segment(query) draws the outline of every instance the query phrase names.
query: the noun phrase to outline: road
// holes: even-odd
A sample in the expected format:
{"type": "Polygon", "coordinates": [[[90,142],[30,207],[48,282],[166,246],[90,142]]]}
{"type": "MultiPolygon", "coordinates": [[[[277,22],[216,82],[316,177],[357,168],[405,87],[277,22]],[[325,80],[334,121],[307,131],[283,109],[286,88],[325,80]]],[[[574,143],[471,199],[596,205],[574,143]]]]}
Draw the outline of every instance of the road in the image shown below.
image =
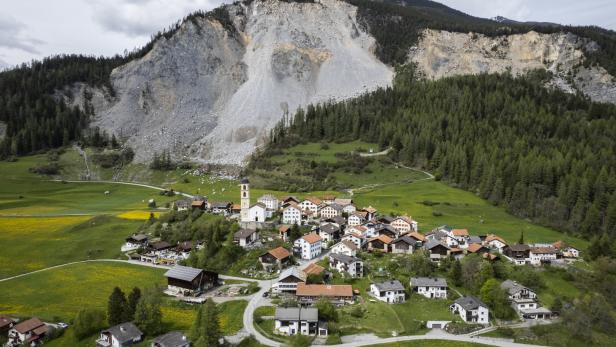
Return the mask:
{"type": "MultiPolygon", "coordinates": [[[[161,191],[166,191],[168,189],[151,185],[139,183],[129,182],[117,181],[95,180],[97,181],[85,180],[50,180],[56,182],[80,183],[96,183],[117,184],[128,185],[141,187],[148,188],[161,191]]],[[[188,198],[192,198],[194,196],[189,194],[181,192],[176,191],[176,195],[181,195],[188,198]]]]}

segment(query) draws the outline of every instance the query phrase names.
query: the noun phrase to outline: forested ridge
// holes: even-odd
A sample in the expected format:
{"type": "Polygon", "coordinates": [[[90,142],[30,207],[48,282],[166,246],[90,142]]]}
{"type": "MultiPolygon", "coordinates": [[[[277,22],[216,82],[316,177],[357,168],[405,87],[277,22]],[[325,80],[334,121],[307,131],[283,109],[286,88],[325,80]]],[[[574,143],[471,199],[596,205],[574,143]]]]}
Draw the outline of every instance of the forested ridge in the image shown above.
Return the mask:
{"type": "MultiPolygon", "coordinates": [[[[471,191],[492,202],[506,207],[512,214],[579,235],[588,237],[605,232],[616,236],[616,105],[594,103],[581,96],[543,88],[548,73],[539,71],[517,78],[507,74],[452,77],[436,81],[416,80],[413,67],[407,66],[399,69],[393,88],[378,91],[344,102],[312,106],[298,112],[293,118],[282,122],[272,131],[269,146],[258,155],[265,159],[274,151],[304,142],[360,140],[379,143],[381,147],[393,147],[392,158],[405,164],[430,170],[447,183],[471,191]]],[[[253,162],[258,166],[258,156],[253,162]]]]}

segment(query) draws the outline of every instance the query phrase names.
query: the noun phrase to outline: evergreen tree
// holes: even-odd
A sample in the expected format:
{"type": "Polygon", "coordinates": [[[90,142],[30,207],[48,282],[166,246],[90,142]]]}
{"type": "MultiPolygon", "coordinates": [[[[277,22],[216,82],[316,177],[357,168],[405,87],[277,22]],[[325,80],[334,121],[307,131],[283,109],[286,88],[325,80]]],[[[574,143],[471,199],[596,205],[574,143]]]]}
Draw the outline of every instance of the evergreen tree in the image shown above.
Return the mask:
{"type": "Polygon", "coordinates": [[[453,263],[450,269],[449,273],[449,277],[455,286],[461,286],[462,284],[462,267],[460,262],[457,258],[453,263]]]}
{"type": "Polygon", "coordinates": [[[524,231],[521,231],[520,234],[518,241],[518,244],[524,244],[524,231]]]}
{"type": "Polygon", "coordinates": [[[127,301],[126,297],[124,293],[119,287],[115,287],[112,292],[108,300],[107,317],[108,325],[113,326],[123,323],[126,316],[127,308],[127,301]]]}
{"type": "Polygon", "coordinates": [[[127,304],[126,321],[133,321],[134,319],[136,308],[139,301],[141,297],[141,291],[138,287],[134,287],[131,292],[128,296],[127,300],[127,304]]]}
{"type": "Polygon", "coordinates": [[[163,329],[162,325],[161,296],[160,291],[158,287],[154,287],[146,289],[140,298],[136,307],[134,317],[136,325],[141,329],[153,335],[159,334],[163,329]]]}

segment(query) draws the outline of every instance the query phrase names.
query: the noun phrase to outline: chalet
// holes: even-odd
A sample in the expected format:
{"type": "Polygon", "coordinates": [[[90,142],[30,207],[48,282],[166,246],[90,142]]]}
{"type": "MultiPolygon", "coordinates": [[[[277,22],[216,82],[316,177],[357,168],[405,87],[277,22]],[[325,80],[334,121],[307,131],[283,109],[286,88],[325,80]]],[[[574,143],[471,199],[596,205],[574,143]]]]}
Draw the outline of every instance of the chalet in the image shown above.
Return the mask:
{"type": "Polygon", "coordinates": [[[175,251],[181,258],[186,259],[189,257],[191,251],[195,248],[196,248],[192,241],[185,241],[183,242],[179,242],[175,249],[175,251]]]}
{"type": "Polygon", "coordinates": [[[267,209],[265,204],[258,202],[249,207],[248,214],[248,221],[255,222],[264,222],[268,218],[268,214],[271,218],[271,213],[268,213],[267,209]]]}
{"type": "Polygon", "coordinates": [[[353,301],[353,290],[351,285],[336,285],[312,284],[298,283],[296,294],[298,301],[303,304],[313,303],[322,298],[327,299],[333,303],[340,304],[349,303],[353,301]]]}
{"type": "Polygon", "coordinates": [[[564,242],[559,240],[553,243],[552,246],[559,251],[563,258],[571,258],[575,259],[579,258],[580,254],[580,250],[574,247],[568,245],[564,242]]]}
{"type": "Polygon", "coordinates": [[[302,217],[302,210],[297,204],[293,203],[288,204],[283,210],[282,217],[282,223],[287,224],[294,224],[301,225],[302,217]]]}
{"type": "Polygon", "coordinates": [[[233,204],[230,202],[212,202],[210,205],[211,212],[215,214],[229,215],[231,211],[231,208],[233,204]]]}
{"type": "Polygon", "coordinates": [[[485,260],[487,260],[491,262],[498,261],[500,258],[501,257],[497,254],[487,253],[483,253],[482,256],[485,260]]]}
{"type": "Polygon", "coordinates": [[[282,247],[277,247],[263,254],[259,258],[259,260],[265,270],[269,270],[275,267],[282,269],[290,263],[291,263],[291,253],[286,249],[282,247]]]}
{"type": "Polygon", "coordinates": [[[127,252],[141,248],[146,247],[148,243],[148,238],[149,237],[144,234],[133,234],[133,235],[126,238],[125,243],[121,248],[122,253],[123,252],[127,252]]]}
{"type": "Polygon", "coordinates": [[[284,241],[287,241],[289,237],[290,227],[287,225],[280,225],[278,228],[280,238],[284,241]]]}
{"type": "Polygon", "coordinates": [[[342,241],[349,241],[353,243],[360,249],[362,248],[363,243],[363,239],[362,235],[354,232],[350,233],[348,233],[344,235],[343,234],[342,241]]]}
{"type": "Polygon", "coordinates": [[[530,263],[530,247],[525,244],[515,244],[513,245],[509,245],[504,248],[503,253],[516,265],[524,265],[530,263]]]}
{"type": "Polygon", "coordinates": [[[176,265],[164,274],[167,279],[167,290],[170,295],[180,295],[189,296],[200,293],[204,290],[211,288],[218,285],[218,274],[214,272],[185,266],[176,265]]]}
{"type": "Polygon", "coordinates": [[[360,225],[364,223],[365,219],[362,214],[356,212],[349,215],[347,222],[349,226],[356,226],[360,225]]]}
{"type": "Polygon", "coordinates": [[[289,197],[284,197],[282,200],[282,206],[284,207],[285,205],[292,204],[296,204],[296,205],[300,204],[301,200],[300,200],[294,196],[287,196],[289,197]]]}
{"type": "Polygon", "coordinates": [[[267,209],[272,210],[278,210],[280,203],[278,199],[274,196],[270,194],[267,194],[262,196],[257,199],[257,202],[261,203],[265,205],[267,209]]]}
{"type": "Polygon", "coordinates": [[[348,274],[352,278],[359,278],[363,277],[363,261],[356,257],[343,254],[331,253],[329,255],[329,261],[330,267],[334,268],[340,273],[344,273],[348,274]]]}
{"type": "Polygon", "coordinates": [[[423,246],[430,254],[430,259],[435,262],[440,262],[440,260],[447,257],[449,253],[450,248],[439,241],[435,240],[430,240],[423,246]]]}
{"type": "Polygon", "coordinates": [[[302,210],[307,210],[311,211],[315,215],[319,214],[318,213],[319,208],[322,204],[322,201],[319,199],[315,197],[306,197],[299,205],[302,210]]]}
{"type": "Polygon", "coordinates": [[[322,251],[322,239],[318,234],[310,233],[298,239],[294,243],[294,253],[298,255],[301,259],[308,260],[313,259],[320,255],[322,251]]]}
{"type": "Polygon", "coordinates": [[[392,249],[392,253],[399,253],[412,254],[414,250],[417,246],[417,241],[413,238],[405,235],[400,237],[391,242],[392,249]]]}
{"type": "Polygon", "coordinates": [[[370,292],[372,296],[381,301],[388,303],[401,303],[405,302],[405,293],[404,286],[397,280],[390,280],[383,282],[375,283],[371,283],[370,288],[370,292]]]}
{"type": "Polygon", "coordinates": [[[500,287],[507,292],[508,297],[514,310],[524,319],[546,319],[551,318],[552,312],[546,308],[540,307],[536,293],[530,289],[512,280],[507,280],[501,283],[500,287]]]}
{"type": "Polygon", "coordinates": [[[466,251],[461,248],[454,247],[456,248],[450,248],[449,251],[449,256],[454,257],[452,258],[457,259],[459,260],[465,257],[465,253],[463,253],[466,251]]]}
{"type": "Polygon", "coordinates": [[[207,205],[205,201],[201,200],[195,200],[191,201],[191,208],[194,210],[205,210],[207,205]]]}
{"type": "Polygon", "coordinates": [[[96,347],[124,347],[131,346],[140,342],[141,342],[144,335],[133,323],[127,322],[112,327],[101,332],[99,337],[96,341],[96,347]]]}
{"type": "Polygon", "coordinates": [[[486,247],[480,244],[476,243],[471,243],[473,244],[468,244],[466,250],[468,254],[480,254],[489,253],[489,249],[486,247]]]}
{"type": "Polygon", "coordinates": [[[192,201],[186,200],[187,199],[184,199],[180,200],[174,201],[173,208],[179,212],[181,212],[189,210],[189,208],[191,208],[192,201]]]}
{"type": "Polygon", "coordinates": [[[188,338],[183,332],[177,331],[173,331],[160,336],[159,336],[152,340],[150,347],[189,347],[192,345],[190,340],[188,338]]]}
{"type": "Polygon", "coordinates": [[[307,276],[301,271],[296,267],[290,267],[281,273],[277,282],[272,285],[272,291],[275,293],[290,293],[295,294],[298,284],[306,281],[307,276]]]}
{"type": "Polygon", "coordinates": [[[8,341],[7,346],[20,346],[25,344],[30,345],[38,344],[49,331],[49,327],[38,318],[34,317],[14,325],[8,330],[8,341]]]}
{"type": "Polygon", "coordinates": [[[358,251],[359,251],[359,247],[353,242],[349,240],[344,240],[332,246],[330,253],[341,254],[343,254],[349,256],[356,256],[358,251]]]}
{"type": "Polygon", "coordinates": [[[345,229],[345,234],[354,233],[358,234],[358,235],[362,236],[367,232],[368,228],[364,225],[358,225],[356,226],[350,226],[345,229]]]}
{"type": "Polygon", "coordinates": [[[234,243],[242,247],[247,247],[251,245],[256,242],[259,238],[259,234],[258,230],[254,229],[241,229],[234,233],[233,239],[234,243]]]}
{"type": "Polygon", "coordinates": [[[378,211],[374,207],[370,206],[366,207],[368,208],[362,208],[362,211],[365,211],[367,214],[366,219],[371,220],[375,218],[378,211]]]}
{"type": "Polygon", "coordinates": [[[529,254],[529,258],[530,264],[535,265],[540,265],[544,263],[549,263],[557,259],[557,255],[558,251],[554,247],[550,245],[551,246],[536,246],[530,247],[529,254]]]}
{"type": "Polygon", "coordinates": [[[428,298],[447,298],[447,282],[445,278],[435,277],[412,277],[410,280],[410,284],[412,291],[428,298]]]}
{"type": "Polygon", "coordinates": [[[380,235],[380,236],[370,239],[367,243],[367,247],[368,251],[373,252],[382,252],[387,253],[391,251],[391,244],[394,240],[390,237],[385,235],[380,235]]]}
{"type": "Polygon", "coordinates": [[[476,323],[485,325],[489,324],[489,310],[487,306],[482,301],[477,298],[473,296],[463,296],[454,301],[454,302],[450,307],[450,311],[454,314],[458,314],[464,322],[469,323],[476,323]]]}
{"type": "Polygon", "coordinates": [[[335,242],[340,240],[341,235],[341,231],[340,226],[332,223],[323,223],[318,229],[318,234],[322,239],[326,246],[330,242],[335,242]]]}
{"type": "Polygon", "coordinates": [[[318,315],[318,309],[314,308],[292,307],[288,308],[278,307],[275,312],[274,321],[274,332],[279,334],[288,335],[294,335],[298,334],[312,336],[327,336],[328,333],[327,324],[323,322],[319,322],[318,315]]]}
{"type": "Polygon", "coordinates": [[[417,231],[417,222],[413,221],[411,217],[405,216],[399,216],[395,218],[394,218],[390,224],[390,225],[401,233],[407,233],[413,231],[417,231]]]}
{"type": "Polygon", "coordinates": [[[343,207],[340,205],[335,203],[333,204],[327,205],[322,208],[321,208],[319,212],[322,218],[331,218],[337,216],[341,216],[342,214],[343,207]]]}
{"type": "Polygon", "coordinates": [[[10,317],[6,316],[0,316],[0,335],[6,335],[11,328],[15,325],[15,320],[10,317]]]}
{"type": "Polygon", "coordinates": [[[499,253],[503,253],[504,248],[508,245],[507,244],[505,240],[498,236],[493,234],[488,234],[490,235],[487,235],[484,241],[487,246],[491,248],[496,249],[499,253]]]}

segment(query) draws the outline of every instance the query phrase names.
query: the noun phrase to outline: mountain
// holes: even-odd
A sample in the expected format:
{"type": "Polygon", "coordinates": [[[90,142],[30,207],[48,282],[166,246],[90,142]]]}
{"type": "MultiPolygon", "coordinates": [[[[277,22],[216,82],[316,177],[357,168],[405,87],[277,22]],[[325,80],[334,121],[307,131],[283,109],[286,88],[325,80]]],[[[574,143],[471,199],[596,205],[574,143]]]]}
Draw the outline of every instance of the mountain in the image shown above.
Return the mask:
{"type": "Polygon", "coordinates": [[[501,23],[505,24],[526,25],[540,26],[557,27],[560,25],[556,23],[547,22],[525,21],[518,21],[514,20],[501,16],[496,16],[490,19],[492,20],[501,23]]]}
{"type": "Polygon", "coordinates": [[[521,74],[537,68],[550,70],[554,76],[548,85],[572,92],[581,92],[598,101],[615,102],[616,96],[613,77],[616,73],[616,40],[614,32],[592,27],[535,26],[524,23],[499,22],[471,16],[438,3],[424,0],[332,0],[310,1],[248,0],[223,6],[207,13],[199,12],[190,15],[169,30],[158,34],[142,49],[126,56],[101,59],[78,57],[58,57],[0,74],[0,122],[6,123],[6,136],[0,144],[0,156],[19,155],[85,138],[80,132],[87,127],[96,127],[125,141],[134,151],[137,162],[149,162],[156,153],[169,152],[174,158],[221,164],[242,164],[254,149],[262,145],[277,122],[309,104],[348,99],[391,84],[396,66],[414,63],[425,77],[436,79],[454,75],[510,71],[521,74]]]}

